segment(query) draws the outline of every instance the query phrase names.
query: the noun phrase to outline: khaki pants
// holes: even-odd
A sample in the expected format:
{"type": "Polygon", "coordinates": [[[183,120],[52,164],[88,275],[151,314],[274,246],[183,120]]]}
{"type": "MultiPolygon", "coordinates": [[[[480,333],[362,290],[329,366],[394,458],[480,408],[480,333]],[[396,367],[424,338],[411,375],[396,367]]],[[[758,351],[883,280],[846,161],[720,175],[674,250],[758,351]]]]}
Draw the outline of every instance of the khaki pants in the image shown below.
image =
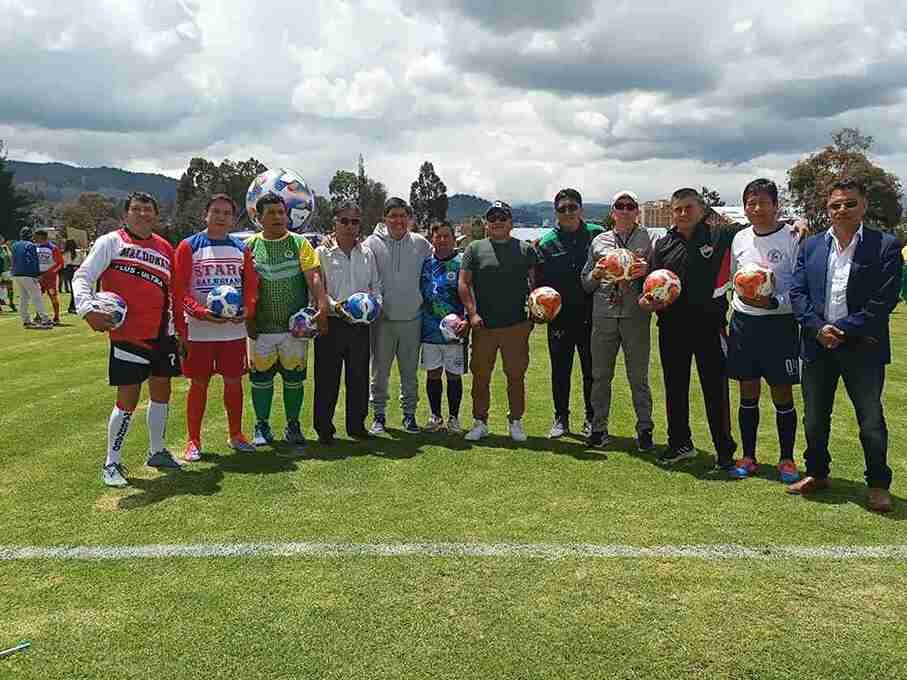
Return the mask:
{"type": "Polygon", "coordinates": [[[498,352],[500,349],[507,386],[510,420],[521,419],[525,411],[525,386],[524,379],[529,363],[529,337],[533,324],[529,321],[497,329],[477,329],[472,332],[472,355],[470,367],[473,376],[472,385],[473,415],[475,419],[487,422],[490,403],[490,383],[498,352]]]}

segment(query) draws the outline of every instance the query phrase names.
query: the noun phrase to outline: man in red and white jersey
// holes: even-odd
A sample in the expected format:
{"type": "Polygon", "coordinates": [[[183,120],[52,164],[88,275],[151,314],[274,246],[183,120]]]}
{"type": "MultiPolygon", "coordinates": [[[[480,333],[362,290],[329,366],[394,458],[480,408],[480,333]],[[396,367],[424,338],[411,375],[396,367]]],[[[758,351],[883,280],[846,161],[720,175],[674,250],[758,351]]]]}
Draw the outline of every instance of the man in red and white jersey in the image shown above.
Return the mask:
{"type": "Polygon", "coordinates": [[[73,276],[73,284],[77,313],[97,332],[109,332],[111,344],[109,359],[109,384],[117,387],[116,402],[108,422],[108,450],[101,477],[107,486],[119,487],[128,486],[121,460],[122,447],[140,397],[142,382],[148,381],[150,398],[147,414],[150,449],[146,465],[162,469],[177,469],[181,467],[163,444],[171,389],[171,378],[181,374],[178,345],[173,331],[171,281],[173,249],[167,241],[152,232],[160,213],[156,200],[147,193],[132,193],[126,201],[123,227],[98,238],[86,259],[73,276]],[[114,330],[111,315],[95,310],[93,292],[99,280],[101,290],[116,293],[126,301],[127,313],[123,324],[114,330]]]}
{"type": "Polygon", "coordinates": [[[39,269],[41,273],[39,280],[42,295],[47,294],[50,298],[54,312],[53,325],[60,325],[60,306],[58,289],[59,283],[59,273],[63,267],[64,263],[61,251],[54,243],[48,240],[48,232],[43,229],[39,229],[34,232],[34,240],[38,257],[39,269]]]}
{"type": "Polygon", "coordinates": [[[247,369],[247,334],[244,321],[248,315],[254,317],[258,280],[250,253],[243,242],[228,233],[234,222],[236,204],[228,194],[215,194],[207,203],[205,213],[207,229],[183,240],[176,249],[174,260],[174,319],[183,357],[183,374],[191,380],[187,403],[187,443],[182,457],[188,462],[201,459],[201,426],[207,402],[208,385],[212,376],[219,373],[224,381],[224,404],[228,418],[230,446],[239,453],[252,453],[256,450],[242,432],[243,397],[242,378],[247,369]],[[243,313],[236,318],[226,319],[213,314],[207,307],[207,296],[210,291],[221,285],[233,286],[243,297],[243,313]]]}

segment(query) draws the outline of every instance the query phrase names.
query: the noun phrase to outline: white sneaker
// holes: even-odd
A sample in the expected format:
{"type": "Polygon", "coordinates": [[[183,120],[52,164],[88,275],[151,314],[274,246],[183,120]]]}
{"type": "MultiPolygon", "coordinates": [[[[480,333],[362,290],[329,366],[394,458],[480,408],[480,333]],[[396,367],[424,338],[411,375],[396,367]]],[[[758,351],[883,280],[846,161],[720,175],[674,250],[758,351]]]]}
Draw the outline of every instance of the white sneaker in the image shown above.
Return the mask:
{"type": "Polygon", "coordinates": [[[483,421],[479,420],[475,420],[473,428],[466,434],[464,438],[469,441],[477,441],[487,436],[489,432],[487,424],[483,421]]]}
{"type": "Polygon", "coordinates": [[[130,485],[125,477],[125,468],[122,464],[112,463],[111,464],[102,466],[102,481],[106,486],[116,488],[123,488],[130,485]]]}
{"type": "Polygon", "coordinates": [[[527,436],[523,428],[521,420],[513,420],[510,424],[510,435],[512,440],[518,442],[523,442],[527,441],[527,436]]]}
{"type": "Polygon", "coordinates": [[[444,421],[440,416],[432,415],[423,427],[424,431],[431,432],[436,432],[444,428],[444,421]]]}
{"type": "Polygon", "coordinates": [[[456,416],[450,416],[447,423],[447,429],[450,434],[456,434],[458,435],[462,433],[462,429],[459,421],[456,416]]]}

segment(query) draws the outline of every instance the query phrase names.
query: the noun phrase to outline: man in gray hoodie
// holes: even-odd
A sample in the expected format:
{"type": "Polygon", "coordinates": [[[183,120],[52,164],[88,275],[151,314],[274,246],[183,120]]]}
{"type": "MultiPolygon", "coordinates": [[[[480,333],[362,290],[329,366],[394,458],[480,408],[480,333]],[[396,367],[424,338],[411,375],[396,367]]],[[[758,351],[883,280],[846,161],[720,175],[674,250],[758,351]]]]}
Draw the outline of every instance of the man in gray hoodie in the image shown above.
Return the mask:
{"type": "Polygon", "coordinates": [[[378,224],[373,233],[364,243],[374,254],[379,276],[383,285],[383,306],[381,316],[371,325],[371,373],[370,400],[374,416],[371,433],[378,434],[385,432],[386,423],[385,416],[388,397],[388,383],[392,362],[397,359],[401,387],[400,400],[403,415],[403,430],[414,434],[420,431],[415,418],[415,413],[418,402],[418,365],[421,336],[420,309],[423,301],[419,285],[423,261],[431,255],[431,244],[424,237],[409,230],[411,209],[403,199],[390,197],[385,204],[383,224],[378,224]]]}

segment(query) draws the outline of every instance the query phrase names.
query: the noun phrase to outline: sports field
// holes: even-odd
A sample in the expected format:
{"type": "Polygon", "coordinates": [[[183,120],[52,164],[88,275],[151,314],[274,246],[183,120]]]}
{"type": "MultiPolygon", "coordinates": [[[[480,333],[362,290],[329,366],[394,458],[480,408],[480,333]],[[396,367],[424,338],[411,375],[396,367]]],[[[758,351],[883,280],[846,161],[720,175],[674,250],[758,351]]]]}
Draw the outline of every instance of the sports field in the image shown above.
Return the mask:
{"type": "MultiPolygon", "coordinates": [[[[886,391],[895,510],[886,517],[866,512],[861,453],[851,406],[840,389],[832,440],[834,489],[811,500],[786,496],[768,464],[762,478],[733,482],[709,473],[710,447],[698,386],[694,386],[694,437],[702,455],[670,471],[633,448],[633,416],[622,365],[618,367],[611,427],[615,441],[605,455],[586,452],[580,439],[545,440],[552,416],[544,328],[533,332],[526,444],[516,448],[505,435],[506,400],[500,373],[493,387],[492,437],[477,446],[445,435],[405,435],[396,405],[388,412],[389,435],[361,444],[341,438],[330,451],[310,443],[310,457],[290,461],[267,451],[246,458],[229,452],[218,382],[210,393],[203,461],[170,476],[142,467],[148,440],[143,417],[136,420],[123,456],[135,485],[122,491],[104,488],[99,479],[112,396],[106,384],[107,341],[73,318],[55,331],[24,331],[15,315],[4,313],[0,326],[0,650],[30,639],[31,650],[0,661],[0,678],[650,678],[907,678],[907,493],[906,429],[907,369],[902,361],[890,367],[886,391]]],[[[175,454],[183,447],[186,384],[176,382],[167,440],[175,454]]],[[[776,462],[774,414],[763,394],[760,453],[764,463],[776,462]]],[[[654,350],[652,369],[658,445],[665,442],[663,389],[654,350]]],[[[896,357],[907,347],[907,311],[892,316],[896,357]]],[[[578,431],[582,412],[577,367],[573,425],[578,431]]],[[[282,432],[283,420],[278,387],[272,424],[282,432]]],[[[471,424],[467,381],[462,421],[471,424]]],[[[304,423],[311,437],[311,403],[305,404],[304,423]]],[[[424,396],[418,421],[428,418],[424,396]]]]}

